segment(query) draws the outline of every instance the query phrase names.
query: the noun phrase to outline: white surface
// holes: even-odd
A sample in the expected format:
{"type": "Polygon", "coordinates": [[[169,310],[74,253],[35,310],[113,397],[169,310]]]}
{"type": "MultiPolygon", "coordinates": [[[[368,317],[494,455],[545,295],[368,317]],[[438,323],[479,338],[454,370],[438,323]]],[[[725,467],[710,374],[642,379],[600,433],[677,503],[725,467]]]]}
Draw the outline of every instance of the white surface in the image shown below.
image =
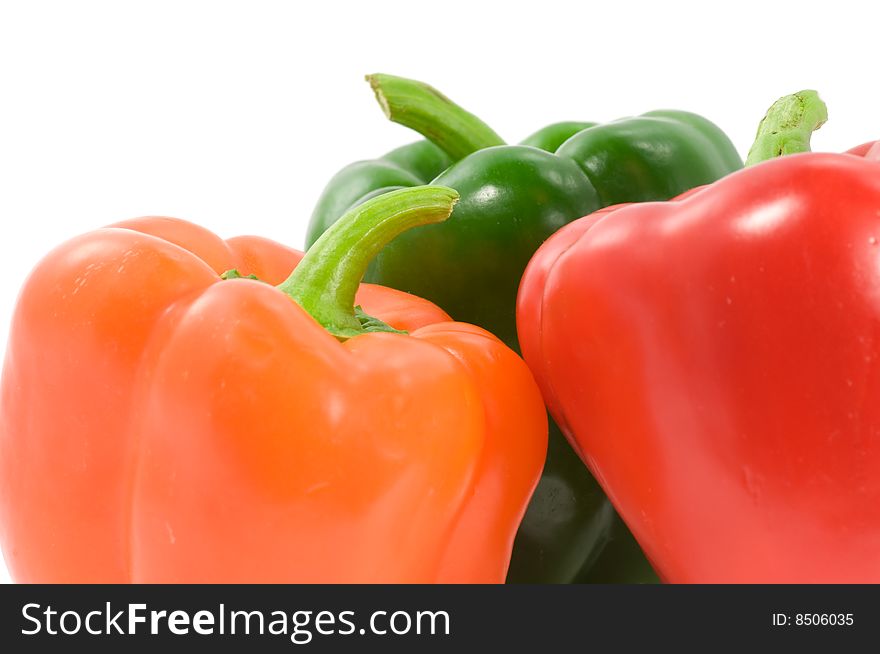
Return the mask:
{"type": "Polygon", "coordinates": [[[877,108],[880,97],[875,77],[877,12],[869,2],[732,2],[726,5],[692,2],[418,2],[192,2],[153,0],[146,2],[0,2],[0,258],[4,272],[0,295],[0,345],[3,349],[16,294],[28,270],[53,246],[81,232],[136,215],[165,214],[199,222],[225,237],[253,232],[301,247],[309,214],[325,182],[338,168],[355,159],[372,157],[416,138],[405,129],[385,121],[362,77],[380,71],[425,79],[486,120],[505,138],[516,141],[544,124],[562,119],[605,120],[658,108],[681,108],[701,113],[722,126],[745,154],[764,111],[776,97],[804,88],[817,88],[830,107],[830,122],[813,139],[815,150],[840,150],[880,136],[877,108]]]}

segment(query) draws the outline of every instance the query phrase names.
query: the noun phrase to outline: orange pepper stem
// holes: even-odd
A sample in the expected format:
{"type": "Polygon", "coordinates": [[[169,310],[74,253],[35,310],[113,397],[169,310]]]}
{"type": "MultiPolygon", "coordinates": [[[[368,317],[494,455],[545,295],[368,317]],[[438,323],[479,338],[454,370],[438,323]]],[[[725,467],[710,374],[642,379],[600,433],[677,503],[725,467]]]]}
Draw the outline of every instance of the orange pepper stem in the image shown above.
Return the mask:
{"type": "Polygon", "coordinates": [[[396,331],[380,321],[365,314],[354,307],[356,292],[369,264],[386,244],[406,230],[422,225],[442,222],[448,218],[459,196],[453,189],[439,186],[422,186],[393,191],[376,197],[350,210],[327,230],[312,246],[289,277],[278,286],[333,335],[342,341],[371,331],[396,331]]]}
{"type": "Polygon", "coordinates": [[[820,128],[827,121],[827,108],[816,91],[805,90],[781,98],[772,105],[760,123],[755,141],[749,152],[745,165],[750,166],[784,155],[811,151],[810,140],[812,132],[820,128]]]}

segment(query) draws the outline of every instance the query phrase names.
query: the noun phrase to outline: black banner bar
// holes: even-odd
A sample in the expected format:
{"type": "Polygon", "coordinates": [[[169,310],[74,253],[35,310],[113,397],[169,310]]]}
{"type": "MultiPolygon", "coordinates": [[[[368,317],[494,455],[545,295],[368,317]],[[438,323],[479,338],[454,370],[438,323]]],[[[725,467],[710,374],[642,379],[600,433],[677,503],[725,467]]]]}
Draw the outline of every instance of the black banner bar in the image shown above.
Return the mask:
{"type": "Polygon", "coordinates": [[[586,652],[597,646],[612,646],[616,652],[645,644],[700,647],[811,646],[849,647],[879,639],[880,586],[269,586],[20,586],[0,587],[0,642],[5,652],[66,651],[70,647],[87,647],[89,652],[117,652],[130,645],[160,648],[162,652],[223,652],[348,651],[378,647],[386,651],[447,652],[453,647],[484,645],[516,651],[546,651],[549,646],[567,645],[586,652]]]}

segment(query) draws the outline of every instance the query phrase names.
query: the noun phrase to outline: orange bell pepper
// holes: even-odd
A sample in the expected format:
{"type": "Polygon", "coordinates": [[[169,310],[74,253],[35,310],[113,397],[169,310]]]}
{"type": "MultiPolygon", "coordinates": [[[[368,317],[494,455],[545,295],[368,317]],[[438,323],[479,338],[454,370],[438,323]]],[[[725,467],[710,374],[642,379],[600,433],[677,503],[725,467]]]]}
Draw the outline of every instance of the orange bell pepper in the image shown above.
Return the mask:
{"type": "Polygon", "coordinates": [[[546,417],[539,391],[522,359],[481,328],[454,322],[430,302],[395,290],[358,283],[373,255],[398,233],[412,226],[446,219],[458,195],[443,187],[421,187],[384,195],[356,208],[304,255],[266,239],[244,236],[225,241],[195,224],[168,218],[141,218],[89,233],[61,245],[37,266],[22,291],[11,328],[0,401],[0,543],[14,579],[27,582],[503,582],[516,529],[541,472],[546,448],[546,417]],[[260,279],[221,279],[219,274],[233,268],[260,279]],[[354,314],[355,299],[376,320],[354,314]]]}

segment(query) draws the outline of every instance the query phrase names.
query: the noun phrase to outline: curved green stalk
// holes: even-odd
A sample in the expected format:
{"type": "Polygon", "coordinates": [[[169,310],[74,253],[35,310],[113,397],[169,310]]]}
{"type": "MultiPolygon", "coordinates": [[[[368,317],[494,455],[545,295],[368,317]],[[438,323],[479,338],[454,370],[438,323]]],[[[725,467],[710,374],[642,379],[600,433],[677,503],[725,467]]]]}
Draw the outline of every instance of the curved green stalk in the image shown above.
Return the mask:
{"type": "Polygon", "coordinates": [[[827,121],[827,108],[816,91],[806,90],[782,98],[774,103],[760,123],[755,141],[749,152],[745,165],[749,166],[784,155],[811,151],[810,144],[810,135],[827,121]]]}
{"type": "Polygon", "coordinates": [[[371,86],[382,109],[390,120],[413,129],[438,146],[456,162],[474,152],[488,147],[506,144],[499,135],[480,119],[462,108],[428,84],[414,80],[383,74],[373,74],[366,77],[371,86]]]}
{"type": "Polygon", "coordinates": [[[369,264],[382,248],[402,232],[417,226],[444,221],[448,218],[459,196],[453,189],[440,186],[421,186],[393,191],[374,198],[350,210],[327,230],[312,246],[291,274],[278,288],[288,295],[332,334],[342,340],[373,331],[398,331],[365,314],[354,306],[356,292],[369,264]]]}

